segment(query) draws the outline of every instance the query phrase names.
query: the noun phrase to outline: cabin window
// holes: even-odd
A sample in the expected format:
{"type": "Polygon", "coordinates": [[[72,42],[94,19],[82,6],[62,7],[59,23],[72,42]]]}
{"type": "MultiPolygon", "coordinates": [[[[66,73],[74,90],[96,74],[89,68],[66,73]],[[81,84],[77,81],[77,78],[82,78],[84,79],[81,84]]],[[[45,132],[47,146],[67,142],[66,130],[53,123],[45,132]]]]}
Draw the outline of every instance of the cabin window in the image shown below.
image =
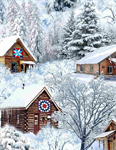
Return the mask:
{"type": "Polygon", "coordinates": [[[23,64],[21,64],[21,71],[23,71],[23,64]]]}
{"type": "Polygon", "coordinates": [[[11,63],[11,70],[12,74],[13,72],[17,72],[17,63],[11,63]]]}
{"type": "Polygon", "coordinates": [[[17,126],[19,123],[19,115],[17,115],[17,126]]]}
{"type": "Polygon", "coordinates": [[[8,123],[10,123],[10,115],[8,113],[8,123]]]}
{"type": "Polygon", "coordinates": [[[38,125],[38,115],[35,115],[35,125],[38,125]]]}
{"type": "Polygon", "coordinates": [[[42,121],[44,124],[45,120],[45,117],[42,117],[42,121]]]}
{"type": "Polygon", "coordinates": [[[90,65],[90,72],[93,72],[93,65],[90,65]]]}
{"type": "Polygon", "coordinates": [[[111,66],[107,66],[107,74],[113,74],[113,67],[111,66]]]}
{"type": "Polygon", "coordinates": [[[84,72],[84,69],[85,71],[84,65],[80,65],[80,71],[83,72],[84,72]]]}

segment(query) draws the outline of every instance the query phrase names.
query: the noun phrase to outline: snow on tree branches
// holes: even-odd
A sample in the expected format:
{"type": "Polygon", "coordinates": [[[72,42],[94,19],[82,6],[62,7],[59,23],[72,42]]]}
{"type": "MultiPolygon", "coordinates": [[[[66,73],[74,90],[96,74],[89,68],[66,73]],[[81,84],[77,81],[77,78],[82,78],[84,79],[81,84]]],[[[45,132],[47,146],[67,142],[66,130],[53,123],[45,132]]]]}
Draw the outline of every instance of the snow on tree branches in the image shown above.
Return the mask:
{"type": "Polygon", "coordinates": [[[116,92],[114,87],[110,87],[106,85],[105,84],[100,78],[96,81],[92,80],[88,85],[81,83],[80,83],[75,80],[69,80],[61,86],[62,92],[62,98],[60,91],[59,93],[56,97],[56,101],[58,96],[59,105],[60,104],[62,104],[61,109],[62,107],[62,112],[57,112],[52,116],[55,117],[57,121],[62,121],[64,122],[64,126],[71,130],[75,132],[75,133],[81,140],[82,141],[81,146],[81,150],[87,150],[91,145],[94,141],[93,137],[95,136],[96,131],[100,133],[100,128],[102,128],[102,124],[104,121],[108,116],[108,114],[112,112],[114,107],[116,103],[115,99],[116,97],[116,92]]]}
{"type": "Polygon", "coordinates": [[[86,1],[83,7],[83,9],[82,13],[78,16],[77,17],[75,27],[76,25],[75,30],[72,34],[72,38],[71,42],[67,43],[69,44],[68,52],[67,52],[70,58],[75,57],[78,59],[82,58],[87,53],[93,51],[93,48],[98,48],[102,46],[103,42],[102,40],[103,36],[100,32],[100,30],[98,26],[98,19],[93,2],[89,1],[86,1]]]}
{"type": "Polygon", "coordinates": [[[45,127],[38,133],[37,137],[40,139],[38,140],[43,142],[39,142],[39,144],[40,150],[75,150],[77,145],[75,142],[78,141],[79,143],[78,139],[76,139],[75,133],[73,134],[69,131],[62,129],[58,129],[51,127],[45,127]]]}
{"type": "Polygon", "coordinates": [[[68,44],[72,39],[72,34],[74,30],[75,32],[75,20],[76,22],[74,14],[74,9],[71,9],[70,14],[70,16],[67,23],[66,24],[65,28],[64,26],[64,30],[63,43],[62,41],[63,48],[61,54],[60,54],[62,58],[68,58],[68,52],[69,54],[68,48],[69,48],[68,44]]]}
{"type": "Polygon", "coordinates": [[[30,144],[27,139],[28,138],[25,138],[23,134],[17,131],[14,127],[11,127],[7,125],[5,127],[0,130],[0,150],[20,150],[18,149],[23,150],[33,150],[33,148],[31,148],[30,144]]]}

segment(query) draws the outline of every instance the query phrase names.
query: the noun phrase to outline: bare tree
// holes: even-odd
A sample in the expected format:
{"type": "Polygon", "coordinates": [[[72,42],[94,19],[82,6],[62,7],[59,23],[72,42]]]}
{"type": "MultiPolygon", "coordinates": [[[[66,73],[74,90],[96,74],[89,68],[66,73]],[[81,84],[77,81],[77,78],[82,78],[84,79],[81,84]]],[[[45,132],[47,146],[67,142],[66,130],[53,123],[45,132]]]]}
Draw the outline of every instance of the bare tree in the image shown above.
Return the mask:
{"type": "MultiPolygon", "coordinates": [[[[102,124],[105,119],[107,119],[108,114],[111,113],[115,105],[115,91],[114,87],[110,87],[106,85],[105,84],[100,78],[96,81],[92,80],[89,84],[85,85],[84,83],[80,83],[76,81],[72,80],[68,80],[66,84],[62,84],[62,90],[63,96],[61,100],[62,104],[62,112],[57,112],[52,116],[55,117],[57,121],[63,121],[68,128],[75,132],[77,136],[81,139],[81,150],[86,150],[91,146],[94,141],[95,134],[99,132],[100,132],[100,128],[102,128],[102,124]]],[[[56,96],[60,98],[60,93],[56,96]]]]}
{"type": "Polygon", "coordinates": [[[69,131],[62,129],[58,129],[48,126],[46,127],[44,127],[40,132],[39,131],[37,135],[39,143],[39,150],[66,150],[64,149],[69,150],[76,150],[74,149],[78,146],[75,142],[75,140],[78,140],[75,138],[75,134],[73,134],[69,131]]]}

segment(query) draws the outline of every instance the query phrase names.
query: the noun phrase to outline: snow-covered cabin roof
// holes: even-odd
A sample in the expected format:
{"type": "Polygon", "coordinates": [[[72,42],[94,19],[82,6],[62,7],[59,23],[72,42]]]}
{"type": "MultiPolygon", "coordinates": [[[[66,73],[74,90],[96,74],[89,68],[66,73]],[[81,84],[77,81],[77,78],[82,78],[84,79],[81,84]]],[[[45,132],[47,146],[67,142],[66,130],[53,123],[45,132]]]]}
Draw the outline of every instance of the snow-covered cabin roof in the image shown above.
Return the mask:
{"type": "Polygon", "coordinates": [[[95,50],[95,51],[88,54],[80,60],[75,63],[78,64],[98,64],[99,63],[111,55],[116,52],[116,45],[111,45],[113,46],[108,46],[102,47],[98,49],[95,50]]]}
{"type": "Polygon", "coordinates": [[[38,96],[40,96],[40,93],[41,95],[43,91],[47,91],[46,92],[49,96],[51,99],[51,96],[47,89],[44,85],[32,84],[34,85],[25,86],[23,90],[23,88],[19,88],[14,91],[0,106],[1,109],[10,108],[26,108],[26,109],[35,101],[38,96]]]}
{"type": "Polygon", "coordinates": [[[106,132],[99,134],[101,135],[96,136],[95,139],[105,138],[106,137],[110,135],[116,131],[114,130],[106,132]]]}
{"type": "Polygon", "coordinates": [[[29,49],[28,49],[26,45],[23,41],[20,36],[16,35],[17,36],[13,36],[5,38],[0,39],[0,56],[4,56],[9,49],[16,43],[19,38],[20,40],[24,46],[31,55],[35,60],[36,62],[36,59],[29,49]]]}

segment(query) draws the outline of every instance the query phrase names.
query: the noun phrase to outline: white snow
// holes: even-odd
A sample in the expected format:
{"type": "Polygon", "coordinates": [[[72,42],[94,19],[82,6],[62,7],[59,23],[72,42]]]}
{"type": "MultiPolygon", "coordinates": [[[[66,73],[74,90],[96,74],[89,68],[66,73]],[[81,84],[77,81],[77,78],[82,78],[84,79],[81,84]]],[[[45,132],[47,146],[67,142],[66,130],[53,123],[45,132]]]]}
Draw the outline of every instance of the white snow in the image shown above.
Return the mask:
{"type": "Polygon", "coordinates": [[[112,58],[111,61],[116,62],[116,58],[112,58]]]}
{"type": "Polygon", "coordinates": [[[113,46],[107,46],[106,48],[106,46],[95,50],[94,52],[88,54],[80,60],[75,63],[80,64],[96,64],[100,62],[111,55],[116,52],[116,45],[111,45],[113,46]]]}
{"type": "Polygon", "coordinates": [[[116,119],[112,119],[112,121],[116,123],[116,119]]]}
{"type": "Polygon", "coordinates": [[[7,37],[7,38],[0,39],[0,56],[4,56],[9,49],[14,45],[12,44],[15,44],[18,38],[20,39],[24,46],[32,56],[35,60],[36,60],[36,59],[31,52],[27,47],[26,45],[22,40],[20,36],[16,35],[16,36],[7,37]]]}
{"type": "Polygon", "coordinates": [[[23,107],[23,108],[27,106],[37,95],[39,93],[40,93],[45,86],[43,85],[34,84],[29,86],[24,87],[24,89],[20,88],[16,89],[16,91],[15,91],[8,97],[6,101],[3,102],[0,106],[0,108],[14,108],[19,107],[17,108],[23,107]]]}
{"type": "Polygon", "coordinates": [[[30,64],[34,65],[36,64],[32,61],[20,61],[24,64],[29,64],[32,65],[30,64]]]}
{"type": "Polygon", "coordinates": [[[95,139],[102,138],[103,138],[113,133],[114,132],[116,131],[114,130],[112,131],[105,132],[95,137],[95,139]]]}
{"type": "Polygon", "coordinates": [[[73,73],[69,74],[71,78],[75,78],[75,79],[80,81],[78,82],[82,82],[87,83],[91,81],[93,79],[94,79],[95,76],[94,75],[82,74],[76,73],[73,73]]]}

